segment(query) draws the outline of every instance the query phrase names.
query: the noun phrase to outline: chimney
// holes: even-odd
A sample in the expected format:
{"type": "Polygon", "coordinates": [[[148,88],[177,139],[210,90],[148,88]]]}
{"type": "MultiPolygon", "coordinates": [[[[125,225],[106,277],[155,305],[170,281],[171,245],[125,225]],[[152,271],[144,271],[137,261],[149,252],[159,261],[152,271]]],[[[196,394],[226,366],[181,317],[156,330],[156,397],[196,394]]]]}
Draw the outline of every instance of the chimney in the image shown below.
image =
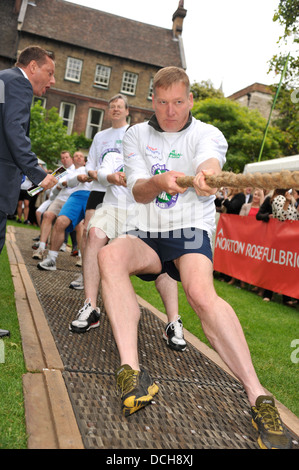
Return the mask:
{"type": "Polygon", "coordinates": [[[179,0],[179,4],[177,9],[173,15],[172,19],[173,23],[173,35],[176,39],[177,38],[182,35],[183,26],[183,22],[185,17],[187,13],[187,11],[184,7],[184,0],[179,0]]]}

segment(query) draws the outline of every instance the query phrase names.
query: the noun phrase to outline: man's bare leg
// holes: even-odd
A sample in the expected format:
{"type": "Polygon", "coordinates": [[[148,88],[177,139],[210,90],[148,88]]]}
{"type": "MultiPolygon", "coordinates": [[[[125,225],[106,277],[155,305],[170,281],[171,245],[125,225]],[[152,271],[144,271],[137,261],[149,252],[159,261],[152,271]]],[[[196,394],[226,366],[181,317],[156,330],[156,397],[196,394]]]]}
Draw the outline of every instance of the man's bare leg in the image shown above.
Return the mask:
{"type": "Polygon", "coordinates": [[[168,319],[168,322],[163,333],[163,338],[167,341],[167,345],[172,349],[178,351],[184,351],[186,348],[186,343],[183,332],[183,324],[179,314],[178,293],[178,286],[176,281],[170,277],[167,273],[164,273],[159,275],[155,282],[155,285],[160,295],[164,305],[168,319]]]}
{"type": "Polygon", "coordinates": [[[178,289],[177,282],[165,273],[159,275],[155,282],[156,288],[160,295],[164,305],[169,323],[177,320],[179,316],[178,297],[178,289]]]}
{"type": "Polygon", "coordinates": [[[246,391],[251,405],[254,405],[257,397],[265,393],[258,379],[252,363],[248,346],[240,323],[234,311],[230,305],[218,296],[214,288],[213,279],[213,269],[212,264],[208,258],[203,255],[197,254],[187,254],[177,260],[176,264],[180,272],[182,282],[188,301],[200,319],[202,324],[203,329],[210,343],[230,369],[241,381],[246,391]]]}
{"type": "Polygon", "coordinates": [[[55,221],[56,217],[56,216],[53,212],[49,211],[45,211],[42,221],[41,226],[40,238],[40,242],[42,242],[46,244],[52,228],[53,222],[55,221]]]}
{"type": "Polygon", "coordinates": [[[99,288],[100,280],[100,275],[97,255],[101,248],[106,245],[109,239],[106,235],[101,229],[97,228],[90,228],[87,239],[85,243],[84,253],[83,272],[84,284],[85,298],[89,300],[92,307],[95,308],[97,305],[97,300],[99,288]]]}
{"type": "Polygon", "coordinates": [[[50,249],[52,251],[56,251],[58,252],[65,239],[65,231],[70,224],[71,223],[70,219],[66,216],[65,215],[62,215],[58,216],[55,223],[53,227],[51,238],[50,249]]]}
{"type": "Polygon", "coordinates": [[[101,249],[98,255],[103,299],[119,352],[121,364],[127,364],[135,370],[139,370],[139,365],[137,344],[138,328],[140,316],[140,309],[137,300],[136,295],[130,280],[130,275],[137,273],[141,274],[150,273],[159,273],[161,270],[161,263],[156,253],[139,239],[132,237],[126,237],[114,240],[111,244],[107,245],[101,249]]]}

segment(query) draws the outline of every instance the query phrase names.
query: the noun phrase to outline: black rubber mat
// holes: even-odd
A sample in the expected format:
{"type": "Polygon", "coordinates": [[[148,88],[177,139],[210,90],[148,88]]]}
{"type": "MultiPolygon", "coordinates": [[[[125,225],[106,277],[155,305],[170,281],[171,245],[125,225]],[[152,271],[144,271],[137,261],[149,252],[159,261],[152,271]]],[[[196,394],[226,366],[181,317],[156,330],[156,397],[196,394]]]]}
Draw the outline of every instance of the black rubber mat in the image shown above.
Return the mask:
{"type": "MultiPolygon", "coordinates": [[[[164,323],[150,311],[141,306],[141,318],[139,330],[139,355],[142,366],[148,370],[159,386],[159,391],[150,405],[126,419],[120,412],[120,400],[115,388],[114,371],[119,365],[119,359],[109,322],[100,297],[99,304],[102,312],[99,327],[85,334],[77,335],[70,332],[68,326],[84,303],[84,292],[70,289],[69,285],[81,271],[75,266],[76,258],[71,257],[69,253],[60,253],[57,262],[57,272],[39,271],[36,266],[38,261],[32,259],[32,236],[37,233],[27,229],[16,228],[16,239],[44,311],[65,368],[63,375],[81,434],[86,449],[258,449],[256,431],[252,428],[250,409],[243,386],[189,343],[184,353],[175,352],[167,348],[162,338],[164,323]]],[[[294,447],[299,448],[294,435],[294,447]]]]}

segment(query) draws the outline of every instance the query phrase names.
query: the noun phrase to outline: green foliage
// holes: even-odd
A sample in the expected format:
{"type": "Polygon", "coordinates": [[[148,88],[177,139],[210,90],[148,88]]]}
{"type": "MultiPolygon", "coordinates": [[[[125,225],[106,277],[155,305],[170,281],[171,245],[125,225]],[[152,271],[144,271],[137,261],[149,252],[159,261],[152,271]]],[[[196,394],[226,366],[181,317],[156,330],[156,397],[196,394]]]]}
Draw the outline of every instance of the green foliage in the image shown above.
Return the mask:
{"type": "MultiPolygon", "coordinates": [[[[273,21],[281,24],[284,28],[284,34],[277,40],[281,44],[286,43],[289,50],[293,50],[290,56],[288,64],[288,69],[286,75],[286,82],[291,86],[298,86],[299,84],[298,78],[299,74],[299,62],[298,49],[297,45],[299,44],[299,0],[280,0],[278,7],[274,14],[273,21]]],[[[270,70],[278,73],[282,72],[285,62],[287,54],[282,52],[273,56],[270,62],[270,70]]]]}
{"type": "Polygon", "coordinates": [[[208,81],[194,82],[191,86],[191,91],[195,100],[203,100],[209,98],[221,98],[225,97],[221,89],[215,89],[211,81],[207,80],[208,81]]]}
{"type": "MultiPolygon", "coordinates": [[[[212,98],[201,101],[195,102],[192,112],[194,117],[206,123],[214,125],[221,130],[228,142],[227,161],[225,165],[224,170],[234,171],[236,173],[242,172],[245,164],[257,161],[267,122],[257,110],[251,110],[241,105],[226,98],[212,98]]],[[[279,157],[281,153],[283,138],[283,134],[278,128],[270,127],[268,131],[263,154],[263,160],[273,159],[279,157]]]]}
{"type": "Polygon", "coordinates": [[[32,149],[35,154],[47,163],[48,167],[52,168],[55,167],[60,157],[60,152],[63,150],[68,150],[72,154],[77,150],[81,148],[89,148],[92,140],[85,138],[84,133],[78,136],[75,132],[73,135],[68,135],[66,126],[64,126],[62,118],[59,115],[56,108],[51,108],[49,111],[42,107],[39,101],[31,108],[31,117],[30,136],[32,145],[32,149]]]}
{"type": "Polygon", "coordinates": [[[284,141],[283,143],[284,155],[297,155],[299,151],[299,89],[297,90],[284,86],[281,87],[276,103],[275,110],[279,112],[279,115],[273,120],[273,124],[279,128],[284,133],[284,141]]]}
{"type": "Polygon", "coordinates": [[[52,108],[47,110],[41,106],[40,102],[38,102],[31,108],[31,115],[30,136],[32,145],[32,149],[35,154],[47,163],[48,167],[53,168],[59,160],[61,150],[68,150],[72,153],[76,150],[73,136],[69,136],[61,118],[58,113],[56,108],[52,108]]]}

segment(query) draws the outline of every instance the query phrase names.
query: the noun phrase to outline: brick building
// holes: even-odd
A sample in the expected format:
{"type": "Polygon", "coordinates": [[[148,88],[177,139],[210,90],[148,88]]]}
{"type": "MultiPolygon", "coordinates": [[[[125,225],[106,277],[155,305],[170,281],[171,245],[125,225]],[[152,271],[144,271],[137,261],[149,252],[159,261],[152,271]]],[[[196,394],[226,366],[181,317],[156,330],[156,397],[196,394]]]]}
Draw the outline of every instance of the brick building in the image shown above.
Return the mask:
{"type": "Polygon", "coordinates": [[[258,83],[255,83],[247,87],[238,91],[227,97],[230,100],[238,102],[240,105],[248,107],[250,109],[256,109],[260,112],[262,116],[268,119],[272,105],[273,97],[273,93],[270,87],[266,85],[258,83]]]}
{"type": "Polygon", "coordinates": [[[182,35],[183,23],[186,12],[184,2],[180,0],[178,7],[172,16],[172,29],[167,29],[131,20],[107,13],[60,0],[1,0],[0,31],[0,70],[13,66],[20,51],[30,45],[38,45],[56,54],[56,85],[48,91],[43,99],[43,105],[48,109],[56,106],[68,129],[68,133],[76,132],[90,138],[97,132],[110,126],[107,117],[107,107],[109,99],[118,92],[127,95],[130,108],[129,121],[133,124],[147,119],[152,115],[151,90],[153,76],[162,67],[172,65],[186,68],[182,35]]]}

